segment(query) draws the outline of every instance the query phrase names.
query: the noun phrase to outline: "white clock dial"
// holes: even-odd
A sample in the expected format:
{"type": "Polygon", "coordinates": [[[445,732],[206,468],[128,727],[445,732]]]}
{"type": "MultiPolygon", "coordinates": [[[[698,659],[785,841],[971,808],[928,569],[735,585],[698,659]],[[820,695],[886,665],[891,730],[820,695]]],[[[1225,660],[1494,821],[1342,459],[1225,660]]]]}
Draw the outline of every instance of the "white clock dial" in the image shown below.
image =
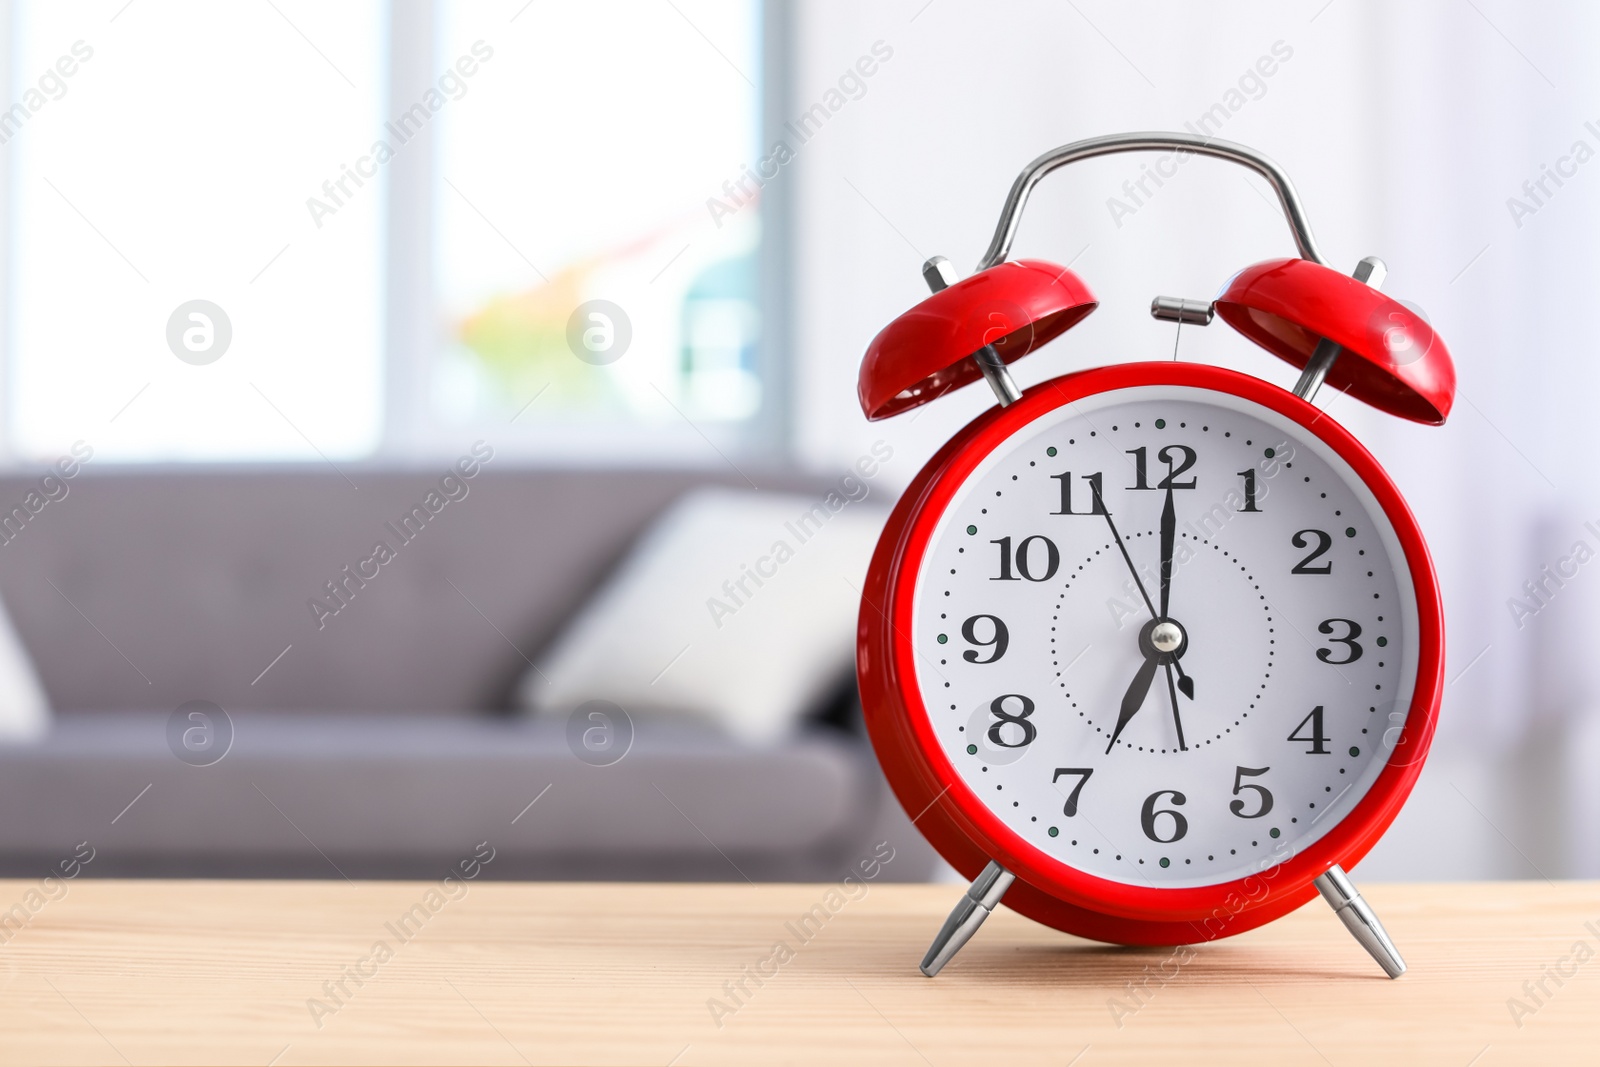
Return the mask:
{"type": "Polygon", "coordinates": [[[916,677],[934,732],[964,784],[1023,840],[1069,867],[1126,884],[1180,887],[1230,882],[1288,858],[1336,826],[1370,788],[1390,755],[1410,705],[1417,664],[1417,609],[1399,538],[1370,490],[1334,450],[1290,419],[1250,401],[1202,388],[1159,386],[1113,390],[1055,409],[1019,430],[984,459],[955,494],[932,535],[916,581],[913,633],[916,677]],[[1171,497],[1172,547],[1167,610],[1161,608],[1163,513],[1171,497]]]}

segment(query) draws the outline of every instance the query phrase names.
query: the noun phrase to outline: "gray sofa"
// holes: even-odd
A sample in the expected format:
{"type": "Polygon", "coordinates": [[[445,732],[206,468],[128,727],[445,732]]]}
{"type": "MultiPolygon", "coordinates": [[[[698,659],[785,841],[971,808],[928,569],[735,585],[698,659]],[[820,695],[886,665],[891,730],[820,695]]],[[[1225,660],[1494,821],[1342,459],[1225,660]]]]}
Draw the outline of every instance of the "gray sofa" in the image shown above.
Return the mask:
{"type": "MultiPolygon", "coordinates": [[[[530,721],[509,713],[513,684],[654,516],[692,484],[743,481],[683,470],[523,469],[501,460],[486,468],[370,581],[321,624],[307,605],[434,487],[445,468],[111,468],[91,464],[0,548],[0,591],[56,709],[55,727],[41,743],[0,746],[0,876],[39,876],[87,841],[95,851],[86,875],[435,878],[485,840],[496,850],[486,876],[545,879],[834,880],[880,839],[896,846],[886,877],[918,881],[934,870],[934,858],[887,791],[861,731],[848,677],[839,679],[839,699],[792,741],[774,750],[751,750],[703,727],[640,720],[628,755],[610,766],[592,766],[573,754],[565,722],[530,721]],[[173,710],[190,701],[213,701],[232,723],[231,748],[210,766],[180,759],[168,736],[173,710]]],[[[794,474],[749,472],[763,488],[812,490],[818,485],[794,474]]],[[[37,479],[0,478],[0,505],[20,500],[37,479]]]]}

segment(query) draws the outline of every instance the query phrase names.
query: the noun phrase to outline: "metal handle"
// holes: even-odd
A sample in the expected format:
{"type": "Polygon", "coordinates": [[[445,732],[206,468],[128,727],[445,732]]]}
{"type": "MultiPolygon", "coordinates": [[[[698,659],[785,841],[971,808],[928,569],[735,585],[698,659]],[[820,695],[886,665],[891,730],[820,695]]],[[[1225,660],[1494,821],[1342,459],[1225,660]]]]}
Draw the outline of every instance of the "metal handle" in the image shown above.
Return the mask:
{"type": "Polygon", "coordinates": [[[1019,223],[1022,210],[1034,186],[1049,172],[1078,160],[1125,152],[1182,149],[1235,162],[1257,172],[1271,184],[1278,197],[1301,257],[1325,265],[1326,261],[1319,253],[1302,205],[1288,176],[1270,158],[1237,143],[1176,133],[1142,132],[1092,138],[1068,144],[1037,157],[1021,172],[1011,188],[995,232],[978,270],[985,270],[1007,259],[1019,223]]]}

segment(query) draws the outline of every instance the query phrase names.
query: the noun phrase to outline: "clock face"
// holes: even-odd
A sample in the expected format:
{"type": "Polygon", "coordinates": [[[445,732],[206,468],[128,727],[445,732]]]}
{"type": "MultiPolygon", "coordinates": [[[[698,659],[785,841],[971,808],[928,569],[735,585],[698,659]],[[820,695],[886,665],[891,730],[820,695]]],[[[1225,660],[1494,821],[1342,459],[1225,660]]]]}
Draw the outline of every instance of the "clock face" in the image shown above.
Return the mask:
{"type": "Polygon", "coordinates": [[[1417,672],[1418,614],[1410,573],[1397,535],[1371,491],[1333,449],[1288,417],[1232,394],[1192,387],[1154,386],[1112,390],[1056,408],[1023,427],[977,465],[940,517],[922,559],[913,599],[914,673],[933,732],[965,786],[1020,838],[1063,865],[1112,881],[1147,887],[1191,887],[1231,882],[1288,859],[1325,834],[1354,808],[1383,770],[1405,723],[1417,672]]]}

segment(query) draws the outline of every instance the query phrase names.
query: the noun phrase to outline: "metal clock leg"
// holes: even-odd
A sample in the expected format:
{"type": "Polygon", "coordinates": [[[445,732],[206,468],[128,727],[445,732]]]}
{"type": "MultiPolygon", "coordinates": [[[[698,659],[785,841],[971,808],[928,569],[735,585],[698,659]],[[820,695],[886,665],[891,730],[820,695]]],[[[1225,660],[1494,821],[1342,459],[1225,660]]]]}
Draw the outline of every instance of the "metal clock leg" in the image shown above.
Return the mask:
{"type": "Polygon", "coordinates": [[[1406,964],[1375,914],[1340,866],[1334,865],[1324,874],[1316,879],[1314,884],[1354,937],[1379,964],[1390,978],[1397,978],[1407,970],[1406,964]]]}
{"type": "Polygon", "coordinates": [[[946,920],[920,965],[921,972],[928,977],[934,977],[973,936],[1015,880],[1016,876],[992,860],[972,884],[946,920]]]}

